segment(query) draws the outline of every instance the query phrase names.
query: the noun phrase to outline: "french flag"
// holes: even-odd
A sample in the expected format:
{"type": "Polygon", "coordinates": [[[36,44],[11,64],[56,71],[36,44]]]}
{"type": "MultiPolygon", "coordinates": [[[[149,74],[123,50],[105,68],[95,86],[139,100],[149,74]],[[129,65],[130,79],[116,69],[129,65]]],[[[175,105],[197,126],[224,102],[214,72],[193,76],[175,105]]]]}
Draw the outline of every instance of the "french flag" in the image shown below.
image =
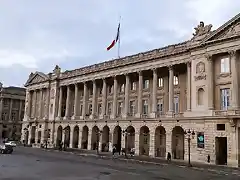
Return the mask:
{"type": "Polygon", "coordinates": [[[117,32],[117,36],[116,37],[112,42],[107,48],[107,52],[108,51],[113,48],[118,41],[119,40],[120,30],[120,23],[119,23],[117,32]]]}

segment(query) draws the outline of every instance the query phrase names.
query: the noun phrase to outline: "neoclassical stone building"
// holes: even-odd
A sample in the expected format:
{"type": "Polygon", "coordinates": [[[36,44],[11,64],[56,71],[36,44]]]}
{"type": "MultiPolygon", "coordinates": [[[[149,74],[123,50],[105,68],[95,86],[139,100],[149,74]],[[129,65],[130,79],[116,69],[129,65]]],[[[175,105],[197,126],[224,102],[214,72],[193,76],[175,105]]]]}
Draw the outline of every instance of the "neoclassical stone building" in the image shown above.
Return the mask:
{"type": "Polygon", "coordinates": [[[238,166],[240,162],[240,105],[239,97],[240,53],[240,13],[214,31],[211,31],[212,25],[204,25],[203,21],[196,28],[191,40],[146,52],[69,71],[61,72],[61,68],[57,66],[52,73],[46,74],[39,72],[31,73],[26,84],[26,98],[25,113],[22,131],[22,140],[37,145],[47,140],[52,145],[57,146],[61,141],[73,148],[79,148],[91,150],[98,148],[102,151],[108,151],[109,142],[118,148],[123,147],[128,149],[135,148],[136,155],[141,155],[166,158],[166,152],[171,152],[173,159],[188,160],[188,142],[184,132],[190,130],[195,132],[190,143],[192,161],[207,162],[207,156],[210,155],[211,163],[220,164],[226,164],[230,166],[238,166]]]}
{"type": "Polygon", "coordinates": [[[25,92],[25,88],[15,87],[3,87],[1,81],[0,84],[0,140],[3,140],[7,138],[14,140],[20,140],[21,136],[21,123],[24,117],[25,101],[25,96],[26,96],[25,92]]]}

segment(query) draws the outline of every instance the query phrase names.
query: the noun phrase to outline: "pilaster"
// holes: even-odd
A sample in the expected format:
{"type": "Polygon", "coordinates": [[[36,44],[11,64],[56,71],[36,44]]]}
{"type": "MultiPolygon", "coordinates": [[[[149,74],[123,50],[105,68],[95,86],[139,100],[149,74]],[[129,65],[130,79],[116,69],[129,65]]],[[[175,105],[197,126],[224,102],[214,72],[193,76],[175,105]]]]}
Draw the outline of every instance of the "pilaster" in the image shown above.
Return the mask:
{"type": "Polygon", "coordinates": [[[84,82],[84,88],[83,101],[83,105],[82,116],[84,119],[86,115],[87,105],[87,82],[84,82]]]}
{"type": "Polygon", "coordinates": [[[124,111],[125,109],[123,116],[125,118],[127,118],[129,111],[129,91],[130,79],[128,74],[126,74],[125,77],[126,77],[125,92],[125,96],[124,107],[124,111]]]}
{"type": "Polygon", "coordinates": [[[174,108],[173,110],[174,104],[174,73],[173,66],[169,66],[169,109],[167,114],[170,116],[174,115],[173,114],[174,108]]]}
{"type": "Polygon", "coordinates": [[[239,107],[239,94],[238,96],[239,90],[238,73],[238,67],[236,55],[236,51],[234,50],[230,51],[229,51],[231,66],[232,81],[231,85],[232,93],[232,108],[234,109],[238,109],[239,107]]]}
{"type": "Polygon", "coordinates": [[[142,113],[142,96],[143,82],[143,78],[142,71],[140,71],[139,74],[139,79],[138,83],[139,81],[138,90],[138,108],[137,106],[138,111],[136,115],[137,118],[140,118],[142,113]]]}
{"type": "Polygon", "coordinates": [[[96,80],[93,80],[93,90],[92,105],[92,119],[94,119],[96,114],[96,106],[97,108],[96,103],[96,99],[97,91],[96,80]]]}
{"type": "Polygon", "coordinates": [[[59,98],[58,111],[58,117],[60,120],[61,117],[62,107],[62,103],[63,89],[62,88],[64,87],[60,86],[59,89],[59,98]]]}
{"type": "Polygon", "coordinates": [[[70,114],[69,115],[70,109],[70,98],[71,92],[70,85],[68,85],[67,88],[67,92],[66,107],[65,115],[64,119],[68,119],[70,114]]]}
{"type": "Polygon", "coordinates": [[[103,119],[105,114],[106,114],[106,105],[107,91],[106,79],[105,78],[101,80],[103,80],[102,98],[102,113],[100,117],[100,119],[103,119]]]}
{"type": "Polygon", "coordinates": [[[157,69],[153,69],[153,83],[152,98],[152,108],[151,117],[153,118],[157,117],[156,116],[157,108],[156,110],[157,102],[157,78],[158,80],[157,73],[157,69]]]}
{"type": "Polygon", "coordinates": [[[208,87],[207,85],[208,89],[208,108],[209,110],[213,110],[214,109],[213,98],[213,88],[214,84],[213,79],[213,63],[212,56],[208,55],[206,55],[207,63],[208,69],[207,67],[208,73],[207,71],[208,76],[207,81],[208,87]]]}
{"type": "Polygon", "coordinates": [[[191,111],[191,62],[187,62],[187,111],[191,111]]]}

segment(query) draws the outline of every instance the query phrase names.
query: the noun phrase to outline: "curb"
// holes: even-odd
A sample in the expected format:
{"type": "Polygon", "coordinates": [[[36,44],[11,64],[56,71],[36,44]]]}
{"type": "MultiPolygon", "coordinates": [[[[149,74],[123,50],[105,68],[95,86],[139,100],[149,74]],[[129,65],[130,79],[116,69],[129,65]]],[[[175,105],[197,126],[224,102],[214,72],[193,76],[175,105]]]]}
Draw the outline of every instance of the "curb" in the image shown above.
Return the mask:
{"type": "MultiPolygon", "coordinates": [[[[184,164],[165,163],[163,161],[163,163],[147,161],[135,159],[128,159],[109,156],[93,154],[81,153],[72,152],[68,151],[62,151],[51,149],[43,149],[44,151],[53,152],[60,152],[68,154],[72,154],[83,157],[92,157],[104,159],[111,160],[115,160],[127,162],[134,162],[142,164],[146,164],[153,165],[161,166],[174,165],[181,168],[191,168],[191,169],[203,171],[206,170],[210,172],[221,173],[221,174],[225,174],[227,173],[222,170],[225,168],[221,169],[215,169],[219,167],[217,166],[212,165],[212,168],[211,165],[207,167],[200,167],[196,166],[196,165],[192,167],[188,167],[188,165],[184,164]]],[[[239,171],[239,168],[234,168],[228,167],[229,170],[234,171],[239,171]]],[[[234,174],[238,176],[240,176],[240,174],[235,173],[231,172],[234,174]]]]}

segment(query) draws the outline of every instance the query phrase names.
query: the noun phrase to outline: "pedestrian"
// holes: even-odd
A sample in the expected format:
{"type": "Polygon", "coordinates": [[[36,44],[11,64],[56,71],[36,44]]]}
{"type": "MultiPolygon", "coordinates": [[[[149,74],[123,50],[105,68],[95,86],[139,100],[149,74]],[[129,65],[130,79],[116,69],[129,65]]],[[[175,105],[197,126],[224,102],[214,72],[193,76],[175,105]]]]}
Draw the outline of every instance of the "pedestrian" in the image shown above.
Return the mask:
{"type": "Polygon", "coordinates": [[[171,155],[169,151],[167,154],[167,161],[170,162],[171,160],[171,155]]]}
{"type": "Polygon", "coordinates": [[[114,158],[116,150],[115,144],[112,149],[112,154],[114,158]]]}

